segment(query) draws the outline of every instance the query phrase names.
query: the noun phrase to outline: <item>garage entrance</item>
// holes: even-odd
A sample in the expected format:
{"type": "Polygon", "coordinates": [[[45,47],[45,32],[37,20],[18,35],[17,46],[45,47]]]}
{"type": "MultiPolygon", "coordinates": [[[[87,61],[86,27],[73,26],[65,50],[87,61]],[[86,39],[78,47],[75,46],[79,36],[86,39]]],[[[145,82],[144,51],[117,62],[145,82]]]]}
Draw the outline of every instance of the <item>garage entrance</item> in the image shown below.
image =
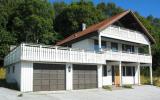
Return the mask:
{"type": "Polygon", "coordinates": [[[33,91],[50,91],[61,90],[65,90],[65,65],[63,64],[48,64],[34,63],[33,66],[33,91]]]}
{"type": "Polygon", "coordinates": [[[97,66],[95,65],[73,65],[73,89],[86,89],[93,88],[97,88],[97,66]]]}

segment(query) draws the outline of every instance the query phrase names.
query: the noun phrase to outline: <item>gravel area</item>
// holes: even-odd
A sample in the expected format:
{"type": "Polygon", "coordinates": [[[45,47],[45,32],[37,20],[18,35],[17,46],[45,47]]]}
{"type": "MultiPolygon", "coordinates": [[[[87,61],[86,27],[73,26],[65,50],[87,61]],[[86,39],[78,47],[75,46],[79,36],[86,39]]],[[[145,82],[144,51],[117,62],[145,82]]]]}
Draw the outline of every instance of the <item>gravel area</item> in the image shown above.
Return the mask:
{"type": "Polygon", "coordinates": [[[6,88],[0,87],[0,100],[107,100],[105,99],[110,100],[160,100],[160,88],[153,86],[146,85],[144,86],[136,86],[132,87],[135,89],[123,89],[110,91],[102,89],[95,89],[81,90],[63,91],[52,91],[34,92],[22,93],[18,91],[11,90],[6,88]],[[23,95],[20,95],[21,94],[23,95]]]}

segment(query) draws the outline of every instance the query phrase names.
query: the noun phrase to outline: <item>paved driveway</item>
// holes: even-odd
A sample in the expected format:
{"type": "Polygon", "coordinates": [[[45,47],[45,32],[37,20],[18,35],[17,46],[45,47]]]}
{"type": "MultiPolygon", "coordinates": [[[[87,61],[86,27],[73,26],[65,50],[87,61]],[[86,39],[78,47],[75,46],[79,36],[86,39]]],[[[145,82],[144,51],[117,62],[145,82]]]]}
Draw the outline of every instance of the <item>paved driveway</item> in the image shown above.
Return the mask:
{"type": "Polygon", "coordinates": [[[152,86],[137,86],[133,88],[135,89],[124,89],[120,90],[108,91],[102,89],[98,89],[80,90],[69,91],[47,92],[35,92],[23,93],[23,95],[22,97],[18,97],[18,94],[20,94],[20,92],[11,90],[9,89],[4,88],[0,88],[0,100],[160,100],[160,88],[152,86]]]}

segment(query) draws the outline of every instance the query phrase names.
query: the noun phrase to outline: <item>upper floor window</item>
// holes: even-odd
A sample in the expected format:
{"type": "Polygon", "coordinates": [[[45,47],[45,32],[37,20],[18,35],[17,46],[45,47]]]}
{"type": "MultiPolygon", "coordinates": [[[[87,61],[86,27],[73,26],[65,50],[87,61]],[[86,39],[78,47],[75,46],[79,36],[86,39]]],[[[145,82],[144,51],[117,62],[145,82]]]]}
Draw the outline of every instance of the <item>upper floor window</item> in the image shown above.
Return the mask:
{"type": "Polygon", "coordinates": [[[15,66],[13,66],[12,73],[16,72],[15,71],[15,66]]]}
{"type": "Polygon", "coordinates": [[[131,52],[131,53],[135,52],[134,47],[135,46],[130,45],[122,44],[122,51],[125,52],[131,52]]]}
{"type": "Polygon", "coordinates": [[[118,52],[118,43],[111,43],[111,50],[115,52],[118,52]]]}
{"type": "MultiPolygon", "coordinates": [[[[99,51],[99,45],[97,40],[94,40],[94,49],[95,51],[99,51]]],[[[107,47],[106,42],[107,41],[102,41],[101,44],[101,48],[104,49],[107,47]]]]}
{"type": "Polygon", "coordinates": [[[138,53],[143,54],[149,54],[149,48],[146,44],[146,46],[142,46],[138,48],[138,53]]]}

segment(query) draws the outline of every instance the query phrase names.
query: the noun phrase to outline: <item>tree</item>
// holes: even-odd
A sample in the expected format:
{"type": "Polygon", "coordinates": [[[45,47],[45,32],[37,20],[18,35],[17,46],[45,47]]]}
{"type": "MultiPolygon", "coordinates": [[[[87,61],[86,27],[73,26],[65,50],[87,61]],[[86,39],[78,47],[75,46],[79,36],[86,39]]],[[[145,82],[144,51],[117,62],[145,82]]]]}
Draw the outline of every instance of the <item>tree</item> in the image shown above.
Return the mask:
{"type": "Polygon", "coordinates": [[[8,32],[2,28],[0,28],[0,58],[3,58],[9,51],[10,45],[14,44],[16,39],[8,32]]]}
{"type": "Polygon", "coordinates": [[[18,41],[17,41],[18,43],[25,42],[39,43],[52,44],[56,39],[56,32],[54,32],[53,27],[53,21],[54,15],[53,8],[51,4],[45,0],[24,0],[24,2],[20,4],[12,15],[10,20],[9,29],[16,37],[18,41]]]}
{"type": "Polygon", "coordinates": [[[109,3],[105,4],[103,1],[101,4],[100,2],[97,6],[97,9],[101,10],[103,14],[106,18],[113,16],[120,13],[124,11],[123,9],[115,5],[115,3],[109,3]]]}
{"type": "Polygon", "coordinates": [[[103,19],[102,15],[100,11],[96,9],[92,2],[86,2],[82,1],[80,2],[75,2],[71,4],[60,13],[55,19],[55,29],[58,33],[62,34],[62,36],[66,37],[70,35],[75,32],[81,31],[81,25],[82,23],[86,23],[87,26],[89,26],[98,22],[103,19]]]}

